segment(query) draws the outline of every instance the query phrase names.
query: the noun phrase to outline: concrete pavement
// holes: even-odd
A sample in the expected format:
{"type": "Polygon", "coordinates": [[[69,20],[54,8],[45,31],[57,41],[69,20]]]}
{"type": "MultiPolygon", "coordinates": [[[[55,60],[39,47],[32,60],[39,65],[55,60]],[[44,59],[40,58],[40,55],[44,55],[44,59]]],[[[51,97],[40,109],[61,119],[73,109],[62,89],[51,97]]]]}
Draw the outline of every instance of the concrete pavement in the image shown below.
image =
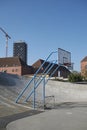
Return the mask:
{"type": "Polygon", "coordinates": [[[24,118],[19,120],[17,120],[8,124],[7,129],[8,130],[87,130],[87,105],[81,105],[83,106],[79,105],[81,106],[78,105],[77,107],[72,107],[68,108],[64,107],[57,109],[51,110],[41,113],[40,114],[29,117],[24,118]]]}
{"type": "MultiPolygon", "coordinates": [[[[5,130],[8,123],[9,124],[11,122],[22,118],[31,116],[42,112],[42,111],[33,110],[29,110],[21,113],[16,113],[12,115],[9,115],[4,117],[0,117],[0,130],[5,130]]],[[[3,110],[3,112],[4,112],[4,111],[3,110]]]]}
{"type": "MultiPolygon", "coordinates": [[[[73,102],[82,102],[87,101],[87,84],[75,84],[64,82],[52,81],[50,80],[46,86],[46,107],[48,104],[48,108],[50,106],[57,108],[54,110],[47,111],[41,114],[35,115],[31,112],[31,117],[24,118],[25,114],[23,112],[27,111],[30,108],[29,106],[31,104],[27,104],[26,108],[21,106],[19,108],[19,105],[21,102],[19,104],[15,104],[15,102],[14,102],[17,97],[19,92],[22,90],[29,79],[24,79],[17,77],[13,78],[11,78],[15,76],[10,77],[8,77],[7,73],[6,76],[7,77],[2,77],[3,81],[2,79],[0,83],[0,118],[0,130],[2,129],[5,130],[5,126],[7,126],[7,130],[51,130],[87,130],[87,124],[86,126],[87,118],[87,111],[86,113],[87,107],[87,103],[85,104],[80,105],[73,102]],[[22,113],[22,114],[20,117],[18,113],[22,113]],[[15,116],[14,118],[14,114],[18,114],[15,116]],[[29,107],[28,109],[27,109],[27,105],[29,107]],[[19,120],[18,121],[19,118],[23,118],[19,120]],[[62,102],[66,102],[67,103],[62,103],[62,102]],[[22,117],[21,117],[22,115],[24,116],[22,117]],[[8,123],[8,127],[7,125],[8,123]]],[[[42,102],[42,83],[37,90],[37,96],[36,101],[42,102]]],[[[24,99],[30,90],[26,92],[23,97],[23,102],[24,100],[24,99]]],[[[1,75],[4,76],[5,76],[5,75],[1,75]]],[[[25,115],[28,116],[30,115],[25,115]]],[[[1,76],[0,78],[1,80],[1,76]]]]}

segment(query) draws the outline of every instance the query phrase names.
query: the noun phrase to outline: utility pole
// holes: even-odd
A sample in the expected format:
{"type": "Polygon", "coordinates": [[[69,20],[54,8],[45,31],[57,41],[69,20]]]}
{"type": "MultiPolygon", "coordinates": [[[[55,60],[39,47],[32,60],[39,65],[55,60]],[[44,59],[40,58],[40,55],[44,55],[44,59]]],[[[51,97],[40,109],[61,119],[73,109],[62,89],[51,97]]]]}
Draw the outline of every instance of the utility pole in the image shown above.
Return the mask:
{"type": "Polygon", "coordinates": [[[0,26],[0,30],[5,34],[6,40],[6,58],[8,55],[8,39],[12,39],[11,38],[0,26]]]}

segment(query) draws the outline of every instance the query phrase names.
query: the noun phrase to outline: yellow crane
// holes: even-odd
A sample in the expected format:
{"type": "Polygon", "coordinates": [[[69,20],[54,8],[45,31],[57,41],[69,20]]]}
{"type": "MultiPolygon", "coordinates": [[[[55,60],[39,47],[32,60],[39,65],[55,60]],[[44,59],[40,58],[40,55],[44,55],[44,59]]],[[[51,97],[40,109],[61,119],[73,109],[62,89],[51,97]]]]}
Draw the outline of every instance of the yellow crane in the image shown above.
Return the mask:
{"type": "Polygon", "coordinates": [[[11,38],[0,26],[0,30],[5,34],[6,40],[6,58],[8,55],[8,39],[12,39],[11,38]]]}

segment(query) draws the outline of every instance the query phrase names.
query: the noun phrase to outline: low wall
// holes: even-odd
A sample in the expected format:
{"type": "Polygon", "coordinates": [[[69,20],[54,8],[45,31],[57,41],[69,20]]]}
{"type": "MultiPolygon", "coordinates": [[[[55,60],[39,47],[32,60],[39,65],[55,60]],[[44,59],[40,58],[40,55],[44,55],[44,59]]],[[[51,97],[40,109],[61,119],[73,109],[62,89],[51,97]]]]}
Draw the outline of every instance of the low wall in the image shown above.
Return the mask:
{"type": "Polygon", "coordinates": [[[50,80],[46,86],[46,96],[52,96],[53,95],[55,99],[55,103],[64,102],[76,102],[87,101],[87,84],[77,84],[65,82],[54,81],[50,80]]]}

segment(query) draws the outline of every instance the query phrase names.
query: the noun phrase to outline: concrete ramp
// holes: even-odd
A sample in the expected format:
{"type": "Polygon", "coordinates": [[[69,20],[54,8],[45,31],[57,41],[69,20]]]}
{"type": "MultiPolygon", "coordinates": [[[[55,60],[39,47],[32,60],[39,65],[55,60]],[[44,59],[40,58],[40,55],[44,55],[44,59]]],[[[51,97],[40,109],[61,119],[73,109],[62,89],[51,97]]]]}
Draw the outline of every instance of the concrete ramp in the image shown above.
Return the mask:
{"type": "MultiPolygon", "coordinates": [[[[45,91],[46,98],[45,99],[45,103],[46,105],[54,107],[55,105],[66,102],[86,102],[87,100],[87,84],[76,84],[67,82],[63,82],[51,80],[49,80],[46,86],[45,91]]],[[[27,83],[31,78],[16,76],[18,75],[13,75],[4,73],[0,73],[0,105],[2,109],[2,105],[5,109],[5,107],[10,108],[14,108],[20,104],[15,104],[15,99],[16,99],[18,95],[25,86],[27,83]]],[[[43,103],[42,98],[42,89],[43,85],[41,83],[40,85],[36,90],[36,102],[39,103],[43,103]]],[[[32,107],[30,103],[30,101],[26,102],[28,103],[21,104],[19,105],[23,105],[29,108],[30,107],[32,107]]],[[[28,90],[22,98],[24,100],[26,96],[29,92],[28,90]]],[[[33,100],[33,96],[32,94],[31,103],[33,100]]],[[[44,104],[39,104],[39,106],[43,105],[44,104]]],[[[33,84],[30,86],[33,87],[33,84]]],[[[1,114],[2,116],[2,113],[1,114]]]]}
{"type": "Polygon", "coordinates": [[[28,79],[29,81],[29,79],[17,76],[18,75],[13,75],[4,73],[0,73],[0,117],[1,117],[14,114],[17,113],[23,112],[28,110],[31,108],[25,104],[19,104],[15,103],[15,100],[18,95],[18,94],[23,88],[27,81],[28,79]]]}

